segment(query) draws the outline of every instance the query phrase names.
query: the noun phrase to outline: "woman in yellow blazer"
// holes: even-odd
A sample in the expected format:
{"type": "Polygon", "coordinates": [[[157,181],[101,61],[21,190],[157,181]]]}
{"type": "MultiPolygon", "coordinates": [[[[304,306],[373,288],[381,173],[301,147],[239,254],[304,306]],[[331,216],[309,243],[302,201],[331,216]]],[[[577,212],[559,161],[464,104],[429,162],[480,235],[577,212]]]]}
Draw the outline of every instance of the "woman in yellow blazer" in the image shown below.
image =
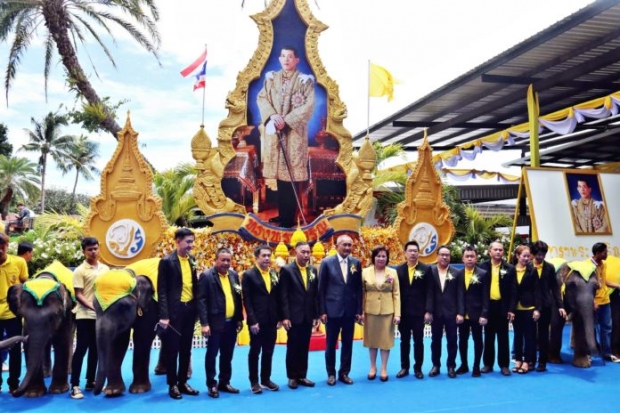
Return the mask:
{"type": "Polygon", "coordinates": [[[369,381],[375,379],[377,372],[376,360],[378,349],[381,349],[381,363],[380,380],[388,381],[387,364],[390,351],[394,344],[394,328],[400,321],[400,298],[398,277],[396,270],[388,267],[389,253],[385,246],[377,246],[372,251],[372,259],[373,265],[362,270],[362,279],[364,291],[364,338],[363,343],[369,350],[371,368],[368,377],[369,381]]]}

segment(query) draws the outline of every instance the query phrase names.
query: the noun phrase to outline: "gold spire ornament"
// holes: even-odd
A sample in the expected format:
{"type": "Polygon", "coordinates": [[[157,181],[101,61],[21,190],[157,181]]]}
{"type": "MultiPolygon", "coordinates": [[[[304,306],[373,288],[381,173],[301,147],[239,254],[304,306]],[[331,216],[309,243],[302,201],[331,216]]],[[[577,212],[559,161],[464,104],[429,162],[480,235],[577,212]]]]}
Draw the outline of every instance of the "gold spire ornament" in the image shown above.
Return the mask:
{"type": "Polygon", "coordinates": [[[414,240],[418,242],[420,250],[419,258],[422,263],[436,263],[437,249],[441,245],[448,244],[456,232],[450,216],[450,208],[443,202],[442,191],[442,182],[432,162],[432,151],[425,129],[424,142],[418,149],[418,159],[415,169],[407,180],[405,188],[405,200],[397,205],[398,215],[394,225],[398,232],[399,240],[403,245],[410,240],[414,240]]]}

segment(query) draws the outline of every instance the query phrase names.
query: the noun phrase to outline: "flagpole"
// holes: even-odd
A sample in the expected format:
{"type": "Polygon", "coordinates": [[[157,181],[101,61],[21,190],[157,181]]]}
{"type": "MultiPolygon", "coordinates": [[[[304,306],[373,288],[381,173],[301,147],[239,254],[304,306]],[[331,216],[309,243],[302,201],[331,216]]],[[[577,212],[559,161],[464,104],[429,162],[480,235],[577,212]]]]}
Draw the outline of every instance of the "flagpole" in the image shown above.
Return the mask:
{"type": "MultiPolygon", "coordinates": [[[[205,82],[205,86],[203,87],[202,106],[202,118],[201,125],[204,125],[205,113],[205,107],[206,89],[206,79],[205,82]]],[[[207,52],[207,44],[205,44],[205,52],[207,52]]],[[[206,72],[205,74],[205,79],[206,77],[206,72]]]]}
{"type": "Polygon", "coordinates": [[[371,73],[371,66],[370,59],[368,59],[368,78],[367,99],[367,136],[369,136],[369,127],[370,119],[369,121],[370,113],[370,93],[371,73]]]}

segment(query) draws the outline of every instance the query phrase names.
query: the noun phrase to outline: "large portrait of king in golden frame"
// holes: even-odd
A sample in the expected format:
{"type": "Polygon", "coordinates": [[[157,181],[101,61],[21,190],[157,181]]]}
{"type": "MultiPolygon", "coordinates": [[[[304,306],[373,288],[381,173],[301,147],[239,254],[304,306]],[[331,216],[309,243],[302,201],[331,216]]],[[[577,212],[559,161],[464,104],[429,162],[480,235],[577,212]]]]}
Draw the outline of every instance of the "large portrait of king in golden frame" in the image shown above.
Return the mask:
{"type": "Polygon", "coordinates": [[[567,191],[569,197],[570,207],[575,235],[612,234],[609,217],[604,195],[599,176],[596,172],[588,173],[574,173],[564,172],[567,191]]]}
{"type": "Polygon", "coordinates": [[[288,228],[311,223],[327,209],[333,208],[343,202],[347,191],[345,174],[336,162],[340,148],[338,139],[326,130],[328,111],[328,101],[326,89],[319,82],[306,52],[306,33],[308,27],[298,14],[292,2],[286,2],[279,13],[273,20],[273,38],[272,45],[259,76],[250,82],[247,91],[247,125],[237,129],[232,138],[235,156],[228,165],[221,185],[226,196],[255,214],[261,220],[277,227],[288,228]],[[254,193],[254,198],[245,195],[248,188],[254,193]]]}

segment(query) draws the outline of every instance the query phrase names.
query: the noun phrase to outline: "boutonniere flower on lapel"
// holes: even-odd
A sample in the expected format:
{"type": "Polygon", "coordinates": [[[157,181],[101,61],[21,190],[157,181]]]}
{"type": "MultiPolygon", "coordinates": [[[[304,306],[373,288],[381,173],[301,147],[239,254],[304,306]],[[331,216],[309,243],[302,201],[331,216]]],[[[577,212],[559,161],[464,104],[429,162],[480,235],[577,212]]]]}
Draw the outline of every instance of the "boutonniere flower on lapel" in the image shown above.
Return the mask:
{"type": "Polygon", "coordinates": [[[240,284],[234,283],[233,286],[234,291],[238,294],[241,295],[242,291],[242,288],[240,284]]]}
{"type": "Polygon", "coordinates": [[[195,258],[190,256],[188,260],[190,265],[191,270],[195,270],[196,268],[196,262],[195,258]]]}
{"type": "Polygon", "coordinates": [[[385,280],[385,283],[388,284],[394,283],[393,282],[394,280],[392,276],[390,275],[389,274],[385,280]]]}
{"type": "Polygon", "coordinates": [[[308,277],[309,282],[315,281],[314,280],[316,277],[313,271],[311,271],[308,267],[307,271],[309,272],[309,279],[308,277]]]}
{"type": "Polygon", "coordinates": [[[504,269],[500,269],[499,273],[501,277],[505,276],[507,272],[508,271],[504,269]]]}
{"type": "Polygon", "coordinates": [[[480,284],[481,282],[477,274],[473,274],[470,281],[470,285],[476,284],[480,284]]]}
{"type": "Polygon", "coordinates": [[[453,280],[454,278],[453,274],[450,272],[449,271],[446,275],[446,281],[448,281],[448,282],[453,280]]]}
{"type": "Polygon", "coordinates": [[[415,279],[422,279],[424,275],[424,272],[420,270],[416,270],[415,272],[414,270],[413,277],[415,279]]]}
{"type": "Polygon", "coordinates": [[[357,271],[356,267],[354,267],[356,266],[352,264],[350,268],[350,272],[351,274],[355,274],[357,271]]]}
{"type": "Polygon", "coordinates": [[[274,286],[278,284],[279,280],[278,275],[275,271],[276,270],[271,269],[269,272],[272,286],[274,286]]]}

